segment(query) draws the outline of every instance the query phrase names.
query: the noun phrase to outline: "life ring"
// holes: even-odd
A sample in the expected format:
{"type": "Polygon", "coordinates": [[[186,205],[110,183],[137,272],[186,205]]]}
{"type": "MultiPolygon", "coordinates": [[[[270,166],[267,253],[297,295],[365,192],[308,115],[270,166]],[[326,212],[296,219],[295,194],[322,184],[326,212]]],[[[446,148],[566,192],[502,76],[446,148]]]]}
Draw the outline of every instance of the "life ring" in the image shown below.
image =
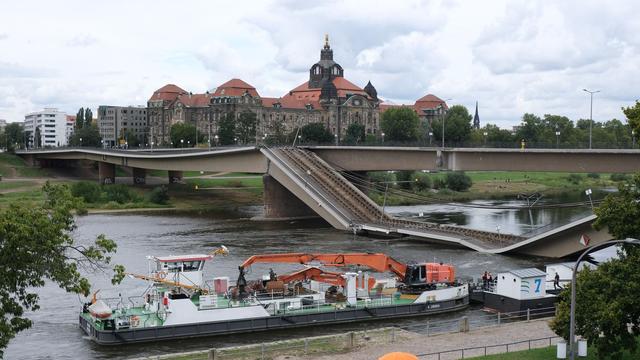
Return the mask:
{"type": "Polygon", "coordinates": [[[158,273],[158,278],[159,278],[163,280],[166,278],[167,274],[167,272],[163,271],[162,271],[158,273]]]}
{"type": "Polygon", "coordinates": [[[140,320],[139,316],[132,316],[130,320],[132,328],[133,327],[138,327],[140,322],[140,320]]]}

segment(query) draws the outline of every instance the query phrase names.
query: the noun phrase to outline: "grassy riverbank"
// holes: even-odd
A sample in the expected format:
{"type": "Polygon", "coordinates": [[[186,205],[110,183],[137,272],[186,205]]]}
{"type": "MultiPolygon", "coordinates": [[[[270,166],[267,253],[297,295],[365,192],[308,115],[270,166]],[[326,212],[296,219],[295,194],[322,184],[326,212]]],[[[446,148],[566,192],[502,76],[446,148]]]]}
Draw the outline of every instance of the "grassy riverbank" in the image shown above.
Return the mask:
{"type": "MultiPolygon", "coordinates": [[[[393,184],[393,178],[391,179],[386,201],[386,205],[405,205],[422,204],[430,202],[465,201],[480,199],[515,199],[518,194],[525,194],[540,193],[546,196],[556,196],[562,194],[583,194],[584,190],[590,188],[594,190],[600,189],[615,188],[625,176],[614,176],[611,180],[612,174],[589,174],[539,172],[509,172],[505,171],[489,172],[478,172],[466,172],[471,179],[473,185],[466,191],[454,191],[444,188],[418,191],[409,184],[404,185],[410,189],[403,189],[400,183],[393,184]],[[404,191],[414,194],[413,196],[408,196],[398,193],[404,191]]],[[[367,193],[375,201],[381,205],[384,201],[384,184],[378,183],[375,190],[371,190],[367,193]]],[[[444,181],[446,172],[428,174],[433,184],[444,181]]]]}

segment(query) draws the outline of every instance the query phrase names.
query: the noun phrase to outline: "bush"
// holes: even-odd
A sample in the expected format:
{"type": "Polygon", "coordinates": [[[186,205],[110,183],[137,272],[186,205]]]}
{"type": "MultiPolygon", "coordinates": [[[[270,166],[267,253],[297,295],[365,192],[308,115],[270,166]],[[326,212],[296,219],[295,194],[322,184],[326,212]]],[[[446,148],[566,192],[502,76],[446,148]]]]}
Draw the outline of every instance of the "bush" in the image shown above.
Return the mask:
{"type": "Polygon", "coordinates": [[[121,184],[114,185],[109,185],[104,187],[105,197],[108,202],[116,202],[122,204],[129,202],[136,202],[138,199],[137,195],[131,191],[127,185],[121,184]]]}
{"type": "Polygon", "coordinates": [[[86,181],[77,182],[71,185],[71,192],[74,197],[82,198],[85,203],[93,203],[100,202],[102,195],[102,191],[101,187],[98,183],[86,181]]]}
{"type": "Polygon", "coordinates": [[[577,185],[578,184],[583,180],[583,177],[581,175],[577,174],[569,174],[567,178],[568,181],[572,183],[577,185]]]}
{"type": "Polygon", "coordinates": [[[449,189],[456,191],[465,191],[469,189],[472,185],[472,179],[463,172],[449,172],[446,176],[446,184],[449,189]]]}
{"type": "Polygon", "coordinates": [[[395,181],[396,180],[395,173],[383,171],[379,171],[377,172],[369,172],[367,173],[368,181],[374,183],[378,186],[386,186],[386,183],[391,183],[395,181]]]}
{"type": "Polygon", "coordinates": [[[398,188],[403,189],[411,189],[413,183],[415,182],[414,173],[413,171],[408,171],[404,170],[406,171],[400,171],[396,172],[396,179],[398,188]]]}
{"type": "Polygon", "coordinates": [[[588,172],[587,177],[593,179],[598,179],[600,178],[600,174],[598,173],[589,173],[588,172]]]}
{"type": "Polygon", "coordinates": [[[436,190],[445,189],[446,187],[446,183],[445,179],[441,178],[442,177],[438,177],[434,179],[432,187],[434,188],[432,189],[438,189],[436,190]]]}
{"type": "Polygon", "coordinates": [[[630,178],[629,177],[627,174],[621,173],[615,173],[610,175],[610,180],[618,182],[622,181],[626,181],[630,178]]]}
{"type": "Polygon", "coordinates": [[[430,178],[429,174],[416,172],[415,174],[414,174],[417,181],[416,181],[414,185],[416,190],[419,191],[423,191],[428,190],[431,188],[432,184],[431,178],[430,178]]]}
{"type": "Polygon", "coordinates": [[[151,203],[163,205],[167,204],[169,199],[168,188],[165,186],[160,186],[155,188],[149,193],[148,198],[151,203]]]}

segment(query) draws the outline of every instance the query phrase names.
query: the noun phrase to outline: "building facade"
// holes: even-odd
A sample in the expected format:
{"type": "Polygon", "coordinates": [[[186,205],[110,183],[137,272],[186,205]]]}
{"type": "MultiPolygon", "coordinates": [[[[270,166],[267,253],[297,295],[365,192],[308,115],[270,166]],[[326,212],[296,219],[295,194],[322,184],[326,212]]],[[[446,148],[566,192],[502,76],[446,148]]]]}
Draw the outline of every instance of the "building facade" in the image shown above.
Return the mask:
{"type": "Polygon", "coordinates": [[[137,107],[131,106],[126,107],[101,105],[98,109],[97,125],[105,147],[122,146],[126,144],[134,137],[142,144],[146,144],[148,139],[147,112],[147,108],[140,106],[137,107]]]}
{"type": "Polygon", "coordinates": [[[37,148],[65,146],[68,144],[67,131],[67,115],[63,112],[55,108],[45,108],[44,110],[27,114],[25,117],[24,126],[25,135],[27,139],[27,143],[30,148],[37,148]]]}
{"type": "MultiPolygon", "coordinates": [[[[232,79],[203,94],[193,94],[173,84],[166,85],[154,92],[147,103],[147,119],[149,127],[149,143],[170,145],[170,130],[172,125],[182,122],[193,124],[205,138],[213,143],[215,135],[218,133],[220,120],[227,115],[238,119],[243,112],[252,112],[257,118],[256,142],[265,137],[290,133],[303,126],[313,123],[322,123],[333,134],[338,144],[345,136],[348,128],[352,123],[364,126],[366,135],[380,136],[380,114],[390,107],[400,105],[386,105],[378,97],[376,88],[369,82],[362,88],[344,78],[344,70],[335,60],[327,36],[325,42],[320,53],[320,60],[310,67],[308,80],[291,90],[282,97],[261,97],[255,87],[240,79],[232,79]]],[[[421,119],[430,123],[432,119],[444,113],[448,107],[445,102],[433,95],[429,94],[416,101],[414,105],[410,105],[418,114],[421,119]]]]}

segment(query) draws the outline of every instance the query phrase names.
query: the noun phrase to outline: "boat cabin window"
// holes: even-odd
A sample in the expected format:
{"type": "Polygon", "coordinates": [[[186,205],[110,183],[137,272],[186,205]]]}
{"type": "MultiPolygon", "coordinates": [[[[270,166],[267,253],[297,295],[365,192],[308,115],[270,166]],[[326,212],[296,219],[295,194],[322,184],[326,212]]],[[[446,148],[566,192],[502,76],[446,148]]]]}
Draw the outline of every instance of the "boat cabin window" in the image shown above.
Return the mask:
{"type": "Polygon", "coordinates": [[[414,282],[419,281],[420,277],[420,267],[418,266],[411,266],[409,269],[409,277],[408,282],[410,283],[414,282]]]}
{"type": "Polygon", "coordinates": [[[188,261],[183,263],[183,271],[195,271],[200,270],[201,261],[188,261]]]}

